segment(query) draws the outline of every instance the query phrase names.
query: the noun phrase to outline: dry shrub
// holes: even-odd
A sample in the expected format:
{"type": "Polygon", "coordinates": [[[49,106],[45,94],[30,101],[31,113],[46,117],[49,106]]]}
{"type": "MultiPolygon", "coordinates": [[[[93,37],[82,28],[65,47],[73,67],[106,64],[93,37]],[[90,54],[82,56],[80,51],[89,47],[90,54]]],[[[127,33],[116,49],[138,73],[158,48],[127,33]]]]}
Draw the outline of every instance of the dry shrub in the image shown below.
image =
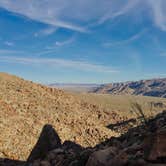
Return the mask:
{"type": "Polygon", "coordinates": [[[131,112],[135,114],[137,116],[137,120],[141,122],[141,124],[143,124],[147,125],[148,121],[148,118],[146,116],[142,107],[139,103],[135,102],[131,104],[131,110],[132,108],[131,112]]]}

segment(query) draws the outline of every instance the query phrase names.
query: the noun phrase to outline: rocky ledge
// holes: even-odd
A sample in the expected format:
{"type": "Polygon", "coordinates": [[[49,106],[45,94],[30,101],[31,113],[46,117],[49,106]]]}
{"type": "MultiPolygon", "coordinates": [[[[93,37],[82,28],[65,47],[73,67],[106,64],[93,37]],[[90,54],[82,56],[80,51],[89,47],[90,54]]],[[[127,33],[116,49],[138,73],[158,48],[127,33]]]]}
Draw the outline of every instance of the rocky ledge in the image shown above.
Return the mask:
{"type": "Polygon", "coordinates": [[[94,147],[84,148],[74,142],[66,141],[62,144],[60,139],[58,135],[51,125],[45,125],[37,142],[34,148],[28,158],[26,162],[20,161],[13,161],[9,159],[0,159],[0,165],[3,166],[66,166],[165,166],[166,164],[166,112],[162,112],[164,113],[159,114],[154,118],[148,121],[147,125],[142,125],[135,128],[131,128],[128,132],[121,136],[117,138],[113,137],[102,143],[97,145],[94,147]]]}

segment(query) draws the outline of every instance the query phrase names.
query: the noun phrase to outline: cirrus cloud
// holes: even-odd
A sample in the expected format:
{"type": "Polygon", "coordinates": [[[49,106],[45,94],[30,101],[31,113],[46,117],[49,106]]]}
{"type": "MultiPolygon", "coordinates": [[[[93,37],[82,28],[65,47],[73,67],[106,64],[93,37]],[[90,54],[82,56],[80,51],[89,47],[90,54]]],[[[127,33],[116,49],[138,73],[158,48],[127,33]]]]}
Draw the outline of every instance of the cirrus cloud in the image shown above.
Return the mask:
{"type": "Polygon", "coordinates": [[[139,12],[143,17],[142,8],[145,8],[147,12],[147,16],[154,22],[156,26],[162,30],[166,31],[166,10],[165,12],[166,4],[166,0],[146,0],[148,1],[140,0],[124,0],[126,1],[120,0],[90,0],[92,1],[86,0],[60,0],[62,1],[56,0],[48,0],[50,1],[42,0],[1,0],[0,3],[0,7],[4,8],[10,11],[27,17],[28,18],[50,25],[57,27],[60,27],[80,32],[87,32],[88,30],[87,28],[89,24],[92,24],[92,22],[97,22],[92,25],[95,25],[101,24],[108,20],[121,16],[123,16],[129,13],[133,15],[134,12],[139,12]]]}
{"type": "Polygon", "coordinates": [[[55,67],[60,67],[64,68],[75,69],[83,71],[101,72],[104,73],[118,73],[119,71],[110,67],[100,64],[88,63],[90,62],[82,61],[72,60],[56,58],[41,58],[27,57],[9,56],[0,56],[0,62],[8,63],[12,63],[28,65],[41,65],[46,66],[44,65],[55,67]]]}

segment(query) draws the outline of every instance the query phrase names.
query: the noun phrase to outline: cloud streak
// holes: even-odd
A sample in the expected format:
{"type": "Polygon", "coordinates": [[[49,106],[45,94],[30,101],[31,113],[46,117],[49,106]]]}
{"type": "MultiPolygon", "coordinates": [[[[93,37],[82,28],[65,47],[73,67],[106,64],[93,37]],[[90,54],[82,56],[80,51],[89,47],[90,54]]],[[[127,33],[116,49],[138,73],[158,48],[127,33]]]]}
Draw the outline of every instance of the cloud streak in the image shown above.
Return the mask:
{"type": "Polygon", "coordinates": [[[24,52],[20,51],[12,50],[4,49],[0,49],[0,55],[4,55],[2,54],[6,55],[13,54],[19,54],[24,52]]]}
{"type": "Polygon", "coordinates": [[[39,31],[34,34],[35,37],[46,36],[50,35],[54,33],[55,33],[58,28],[56,27],[49,27],[44,29],[43,29],[39,31]]]}
{"type": "Polygon", "coordinates": [[[141,37],[147,30],[148,29],[146,29],[142,30],[142,31],[137,33],[129,38],[125,40],[117,41],[115,43],[115,41],[104,43],[103,46],[108,47],[116,46],[128,44],[135,41],[141,37]]]}
{"type": "Polygon", "coordinates": [[[110,67],[108,67],[104,65],[99,64],[95,64],[83,61],[77,61],[64,59],[52,58],[32,58],[28,57],[24,58],[25,57],[7,56],[0,56],[0,62],[11,63],[21,64],[28,65],[39,65],[56,67],[64,68],[75,69],[83,71],[101,72],[106,73],[117,73],[120,71],[116,70],[115,70],[110,67]]]}
{"type": "Polygon", "coordinates": [[[148,1],[140,0],[128,0],[124,1],[120,0],[90,0],[92,1],[87,0],[81,1],[83,0],[72,0],[68,1],[64,0],[58,1],[60,0],[49,0],[49,2],[45,0],[13,0],[0,0],[0,7],[4,8],[10,11],[21,15],[26,17],[52,26],[64,28],[80,32],[86,32],[88,31],[86,27],[94,22],[96,22],[93,25],[103,24],[104,22],[115,18],[121,16],[125,16],[128,12],[134,16],[135,12],[139,13],[143,18],[145,15],[141,12],[143,7],[146,11],[148,17],[155,23],[156,27],[160,28],[161,30],[166,31],[166,4],[165,0],[146,0],[148,1]]]}
{"type": "MultiPolygon", "coordinates": [[[[111,8],[111,10],[110,10],[103,16],[99,19],[98,24],[101,24],[108,20],[113,19],[119,16],[124,15],[134,8],[138,3],[139,0],[133,0],[135,1],[131,0],[133,1],[127,1],[127,3],[125,3],[125,4],[121,6],[120,4],[117,9],[111,8]]],[[[113,3],[112,4],[113,6],[113,3]]]]}
{"type": "Polygon", "coordinates": [[[0,6],[10,11],[24,16],[30,19],[40,22],[57,27],[65,28],[76,31],[82,32],[86,32],[87,30],[83,27],[72,23],[65,19],[62,19],[60,18],[63,14],[65,6],[66,3],[64,2],[61,3],[57,1],[51,0],[48,2],[44,0],[31,0],[33,1],[25,0],[26,1],[18,0],[13,1],[11,0],[1,0],[0,2],[0,6]]]}
{"type": "Polygon", "coordinates": [[[75,36],[73,36],[65,40],[61,41],[57,41],[50,46],[46,46],[46,48],[44,49],[49,50],[54,50],[54,52],[56,48],[59,47],[65,46],[71,44],[75,41],[75,36]]]}
{"type": "Polygon", "coordinates": [[[4,44],[10,47],[15,45],[14,44],[14,43],[9,41],[5,41],[4,44]]]}
{"type": "Polygon", "coordinates": [[[152,10],[152,16],[153,20],[157,27],[158,26],[161,30],[166,31],[166,9],[165,11],[166,7],[166,1],[164,0],[156,0],[158,1],[154,0],[148,0],[148,3],[150,7],[152,10]]]}
{"type": "Polygon", "coordinates": [[[55,44],[57,46],[62,46],[70,44],[74,41],[74,38],[73,37],[64,41],[56,41],[55,44]]]}

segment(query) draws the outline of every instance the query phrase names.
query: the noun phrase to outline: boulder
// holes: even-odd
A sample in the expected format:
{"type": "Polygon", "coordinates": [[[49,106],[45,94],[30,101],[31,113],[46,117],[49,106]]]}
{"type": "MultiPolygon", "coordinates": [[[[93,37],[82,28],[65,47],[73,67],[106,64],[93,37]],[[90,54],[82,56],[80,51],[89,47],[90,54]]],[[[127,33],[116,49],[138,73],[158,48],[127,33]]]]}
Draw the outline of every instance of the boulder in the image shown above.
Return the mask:
{"type": "Polygon", "coordinates": [[[109,166],[108,163],[109,163],[111,159],[113,159],[116,154],[117,156],[118,150],[116,147],[110,147],[102,150],[99,150],[93,153],[92,154],[89,158],[87,162],[86,166],[109,166]]]}

